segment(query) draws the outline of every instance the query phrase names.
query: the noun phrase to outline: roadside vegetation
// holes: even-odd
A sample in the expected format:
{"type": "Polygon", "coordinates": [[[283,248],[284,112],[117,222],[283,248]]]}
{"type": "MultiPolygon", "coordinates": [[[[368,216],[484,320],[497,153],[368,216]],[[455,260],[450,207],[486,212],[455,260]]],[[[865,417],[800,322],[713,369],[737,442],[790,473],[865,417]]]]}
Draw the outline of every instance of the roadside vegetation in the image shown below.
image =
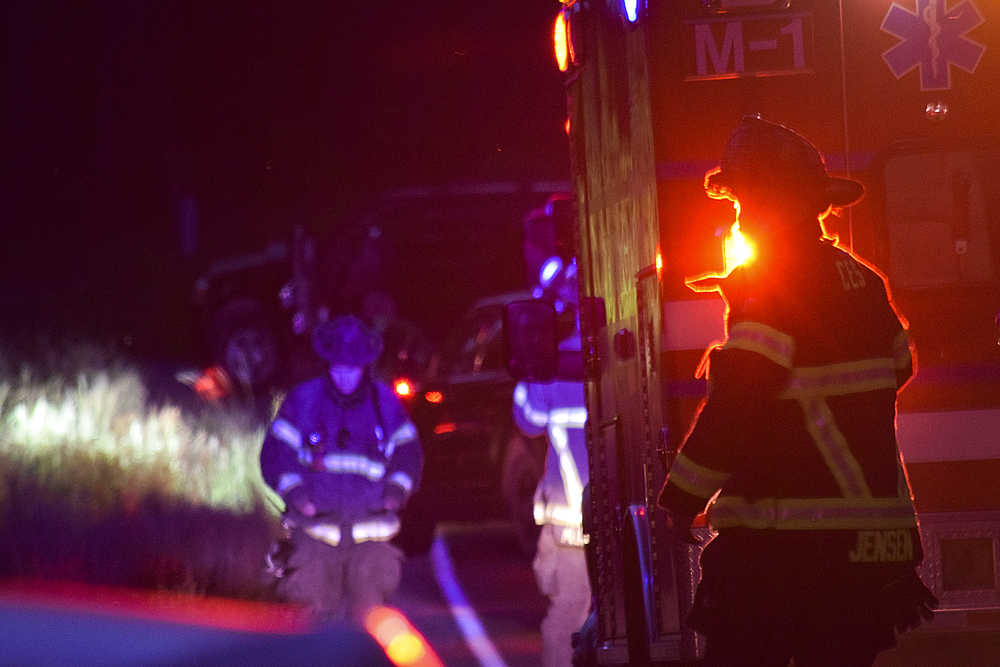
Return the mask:
{"type": "Polygon", "coordinates": [[[259,475],[258,456],[265,425],[238,406],[196,405],[196,410],[167,399],[154,401],[141,373],[100,348],[78,345],[66,353],[46,352],[27,361],[23,350],[0,348],[0,578],[56,579],[261,599],[269,596],[268,582],[263,574],[264,557],[277,529],[278,503],[259,475]]]}

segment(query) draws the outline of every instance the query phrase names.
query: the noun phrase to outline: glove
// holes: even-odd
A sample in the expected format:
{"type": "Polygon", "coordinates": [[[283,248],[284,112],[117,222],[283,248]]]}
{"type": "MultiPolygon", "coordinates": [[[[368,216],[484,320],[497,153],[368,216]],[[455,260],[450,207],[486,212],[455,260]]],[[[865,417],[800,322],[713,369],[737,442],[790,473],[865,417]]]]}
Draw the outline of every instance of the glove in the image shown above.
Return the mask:
{"type": "Polygon", "coordinates": [[[686,515],[673,511],[667,510],[666,513],[668,530],[674,541],[680,544],[695,545],[700,545],[702,541],[691,532],[691,527],[694,520],[693,516],[686,515]]]}
{"type": "Polygon", "coordinates": [[[304,487],[299,486],[290,490],[285,497],[286,504],[288,508],[306,517],[314,517],[317,511],[315,506],[311,501],[304,487]]]}

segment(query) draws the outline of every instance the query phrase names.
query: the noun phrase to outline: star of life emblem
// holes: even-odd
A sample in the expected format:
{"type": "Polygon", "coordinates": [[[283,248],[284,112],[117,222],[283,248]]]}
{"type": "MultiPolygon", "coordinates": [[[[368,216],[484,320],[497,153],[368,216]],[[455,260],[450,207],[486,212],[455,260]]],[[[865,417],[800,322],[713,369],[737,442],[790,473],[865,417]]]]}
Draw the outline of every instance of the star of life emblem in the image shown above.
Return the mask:
{"type": "Polygon", "coordinates": [[[985,19],[971,0],[964,0],[948,9],[947,0],[916,0],[916,12],[912,11],[895,2],[890,7],[881,26],[881,30],[898,38],[899,42],[883,53],[882,57],[895,77],[899,79],[914,69],[919,68],[921,90],[943,90],[951,88],[951,64],[969,73],[974,73],[986,49],[985,45],[967,37],[967,33],[984,23],[985,19]]]}

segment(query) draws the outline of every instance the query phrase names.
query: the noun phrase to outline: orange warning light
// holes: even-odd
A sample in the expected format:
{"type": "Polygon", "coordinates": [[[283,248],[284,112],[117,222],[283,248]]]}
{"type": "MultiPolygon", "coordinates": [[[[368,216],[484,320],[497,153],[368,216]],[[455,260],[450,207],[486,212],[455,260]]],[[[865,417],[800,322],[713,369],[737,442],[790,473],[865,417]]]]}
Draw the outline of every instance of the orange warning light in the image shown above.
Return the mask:
{"type": "Polygon", "coordinates": [[[561,10],[558,14],[553,29],[553,41],[556,61],[559,71],[564,72],[568,69],[570,57],[570,50],[568,28],[565,10],[561,10]]]}

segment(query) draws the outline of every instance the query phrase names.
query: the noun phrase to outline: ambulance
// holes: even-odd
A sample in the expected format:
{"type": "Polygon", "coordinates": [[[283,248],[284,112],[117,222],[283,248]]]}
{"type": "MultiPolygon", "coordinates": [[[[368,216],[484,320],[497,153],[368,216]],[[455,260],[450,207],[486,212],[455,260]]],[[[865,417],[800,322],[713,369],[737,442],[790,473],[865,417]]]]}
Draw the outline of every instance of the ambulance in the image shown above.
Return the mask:
{"type": "Polygon", "coordinates": [[[697,549],[668,541],[655,498],[706,386],[696,373],[705,348],[723,337],[723,303],[717,294],[691,291],[691,278],[732,269],[725,251],[737,242],[732,202],[708,199],[702,187],[706,171],[718,164],[728,134],[745,113],[793,126],[820,148],[831,173],[863,181],[867,196],[857,205],[825,219],[825,233],[883,271],[917,348],[919,371],[899,397],[898,436],[916,500],[925,557],[919,573],[941,602],[935,621],[902,638],[896,657],[908,650],[935,664],[989,664],[963,658],[996,646],[1000,624],[1000,118],[1000,1],[979,0],[564,0],[552,29],[557,63],[564,77],[582,297],[591,463],[590,548],[594,559],[596,606],[589,656],[596,664],[668,664],[698,660],[704,641],[683,624],[698,577],[697,549]]]}

